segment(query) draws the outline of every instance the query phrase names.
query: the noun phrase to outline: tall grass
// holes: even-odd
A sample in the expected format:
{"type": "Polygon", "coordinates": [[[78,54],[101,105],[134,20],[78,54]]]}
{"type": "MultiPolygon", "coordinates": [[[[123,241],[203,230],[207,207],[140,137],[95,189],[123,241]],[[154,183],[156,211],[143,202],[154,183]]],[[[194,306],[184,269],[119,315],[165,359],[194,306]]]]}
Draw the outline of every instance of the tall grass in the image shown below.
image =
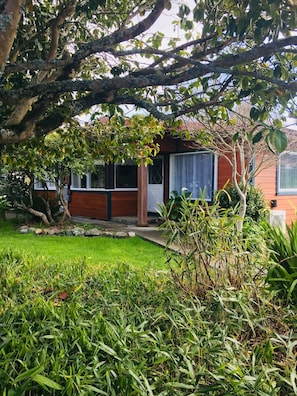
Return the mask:
{"type": "Polygon", "coordinates": [[[255,236],[250,226],[250,232],[245,235],[237,230],[236,224],[239,218],[231,207],[231,209],[221,208],[217,197],[211,205],[204,199],[189,200],[187,196],[181,195],[179,202],[179,216],[176,217],[175,200],[168,206],[163,205],[160,210],[163,221],[162,227],[168,235],[168,246],[176,244],[178,253],[167,248],[167,262],[176,285],[182,289],[188,294],[192,294],[203,297],[211,290],[217,290],[231,287],[240,290],[257,278],[257,274],[261,272],[267,256],[266,252],[265,243],[261,244],[260,228],[258,228],[257,243],[255,248],[255,236]],[[175,216],[171,217],[174,210],[175,216]]]}
{"type": "Polygon", "coordinates": [[[296,395],[296,323],[291,312],[274,307],[268,294],[256,297],[251,289],[210,291],[203,300],[181,294],[164,272],[142,273],[126,265],[98,271],[80,262],[65,265],[53,262],[49,264],[43,260],[6,249],[0,256],[0,281],[1,285],[0,306],[0,395],[18,396],[41,395],[175,395],[296,395]]]}

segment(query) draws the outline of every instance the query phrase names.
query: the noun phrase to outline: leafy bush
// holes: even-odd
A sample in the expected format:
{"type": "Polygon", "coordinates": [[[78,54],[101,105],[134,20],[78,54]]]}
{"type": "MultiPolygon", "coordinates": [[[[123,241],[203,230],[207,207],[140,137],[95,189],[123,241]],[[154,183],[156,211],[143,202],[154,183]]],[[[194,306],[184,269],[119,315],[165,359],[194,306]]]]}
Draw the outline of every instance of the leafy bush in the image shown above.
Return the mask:
{"type": "MultiPolygon", "coordinates": [[[[267,207],[264,198],[262,191],[252,186],[250,186],[247,193],[247,200],[246,219],[251,219],[257,222],[262,221],[267,219],[268,213],[267,207]]],[[[226,209],[235,208],[238,206],[240,200],[238,192],[234,186],[230,186],[223,190],[219,192],[219,203],[221,207],[226,209]]]]}
{"type": "Polygon", "coordinates": [[[267,224],[266,226],[267,236],[267,242],[270,249],[270,258],[272,265],[267,274],[266,281],[274,291],[275,290],[278,296],[287,302],[291,301],[295,303],[297,302],[297,222],[293,222],[290,228],[288,225],[286,228],[286,233],[280,228],[271,226],[267,224]]]}
{"type": "Polygon", "coordinates": [[[166,204],[167,209],[170,213],[170,218],[173,220],[179,220],[179,219],[181,215],[182,205],[183,199],[190,199],[191,195],[191,192],[184,191],[183,190],[181,194],[177,193],[179,192],[175,190],[173,191],[172,191],[170,196],[166,204]]]}
{"type": "Polygon", "coordinates": [[[0,387],[2,395],[104,395],[109,396],[146,395],[211,395],[273,396],[296,394],[296,360],[294,356],[296,341],[292,330],[295,322],[291,312],[276,309],[266,295],[255,295],[255,290],[246,287],[241,290],[220,290],[210,292],[205,301],[180,295],[174,284],[168,280],[165,273],[142,273],[124,265],[110,271],[89,270],[83,262],[66,265],[45,262],[42,258],[33,258],[14,251],[3,251],[0,255],[1,268],[0,272],[1,284],[0,304],[1,320],[0,332],[1,348],[0,371],[0,387]]]}
{"type": "Polygon", "coordinates": [[[223,287],[232,287],[240,289],[255,276],[256,271],[260,270],[261,265],[259,259],[262,253],[265,254],[265,245],[263,253],[258,244],[254,254],[250,254],[255,242],[251,243],[253,234],[249,234],[244,238],[242,234],[237,232],[236,223],[238,218],[233,208],[227,209],[221,207],[217,198],[211,205],[202,197],[198,200],[190,200],[182,195],[179,202],[179,215],[177,221],[171,212],[176,210],[173,201],[172,205],[160,207],[160,214],[163,221],[162,227],[168,237],[168,248],[175,244],[175,250],[167,249],[168,258],[167,262],[174,280],[186,293],[202,297],[211,289],[219,289],[223,287]]]}
{"type": "Polygon", "coordinates": [[[58,218],[59,214],[59,203],[57,199],[49,195],[47,191],[41,196],[34,192],[34,180],[33,175],[28,174],[25,172],[8,172],[2,182],[2,187],[5,192],[8,201],[11,207],[19,211],[19,212],[29,214],[32,218],[42,220],[48,224],[53,222],[54,218],[58,218]]]}

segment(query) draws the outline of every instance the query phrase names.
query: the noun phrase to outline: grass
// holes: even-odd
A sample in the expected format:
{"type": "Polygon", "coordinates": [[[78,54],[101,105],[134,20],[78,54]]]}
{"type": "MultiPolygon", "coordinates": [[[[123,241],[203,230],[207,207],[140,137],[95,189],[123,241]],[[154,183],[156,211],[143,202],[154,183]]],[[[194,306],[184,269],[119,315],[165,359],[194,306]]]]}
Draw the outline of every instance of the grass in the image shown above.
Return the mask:
{"type": "Polygon", "coordinates": [[[240,291],[231,288],[211,290],[202,298],[186,295],[171,280],[167,271],[138,271],[152,267],[149,260],[155,260],[143,250],[136,265],[123,265],[123,259],[132,261],[141,246],[149,247],[152,255],[162,249],[138,238],[123,240],[75,237],[42,237],[18,234],[9,223],[3,223],[0,227],[1,238],[0,263],[0,394],[4,396],[74,396],[79,395],[134,396],[251,396],[282,396],[297,395],[297,312],[295,306],[276,306],[268,289],[246,285],[240,291]],[[89,266],[81,259],[90,247],[89,242],[95,243],[94,250],[101,250],[95,261],[88,257],[89,266]],[[106,259],[113,246],[123,246],[120,250],[114,249],[113,262],[106,259]],[[52,250],[52,256],[40,255],[40,248],[52,250]],[[67,249],[71,249],[72,259],[65,260],[67,249]],[[52,241],[60,242],[61,252],[56,254],[57,247],[52,241]],[[75,250],[83,256],[75,257],[75,250]],[[125,242],[133,243],[123,248],[125,242]],[[102,244],[104,250],[97,248],[102,244]]]}
{"type": "Polygon", "coordinates": [[[11,251],[0,253],[0,395],[7,396],[59,395],[64,396],[84,395],[131,396],[218,396],[222,395],[265,396],[297,395],[296,372],[296,339],[294,335],[296,315],[289,311],[273,311],[271,305],[257,302],[246,292],[225,291],[211,293],[205,301],[182,296],[163,272],[158,276],[134,270],[125,265],[97,271],[81,263],[76,263],[66,266],[62,264],[47,264],[28,255],[20,255],[11,251]],[[275,331],[271,325],[271,314],[281,321],[275,331]]]}
{"type": "Polygon", "coordinates": [[[163,248],[143,239],[139,237],[116,239],[105,237],[84,237],[62,236],[37,236],[33,234],[20,234],[10,222],[0,222],[0,249],[7,248],[13,249],[17,248],[21,252],[37,257],[45,258],[48,261],[62,262],[66,263],[84,260],[89,266],[100,266],[107,267],[117,265],[124,263],[128,264],[135,268],[146,270],[161,270],[165,268],[165,260],[163,248]]]}

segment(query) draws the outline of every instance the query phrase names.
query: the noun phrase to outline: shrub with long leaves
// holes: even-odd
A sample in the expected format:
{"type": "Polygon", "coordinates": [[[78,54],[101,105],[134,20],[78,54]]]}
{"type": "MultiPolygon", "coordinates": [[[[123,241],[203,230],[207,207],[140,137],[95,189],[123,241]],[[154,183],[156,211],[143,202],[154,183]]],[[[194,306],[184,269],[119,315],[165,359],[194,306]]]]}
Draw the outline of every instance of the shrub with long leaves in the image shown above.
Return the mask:
{"type": "Polygon", "coordinates": [[[270,259],[272,263],[267,275],[266,281],[272,289],[276,291],[277,295],[288,303],[291,302],[297,303],[297,222],[293,222],[290,226],[286,226],[286,233],[281,227],[273,227],[267,224],[266,226],[267,236],[267,242],[270,249],[270,259]]]}
{"type": "Polygon", "coordinates": [[[195,297],[186,297],[168,278],[165,272],[143,274],[125,265],[103,272],[88,269],[84,262],[65,265],[46,262],[39,257],[33,258],[17,252],[5,251],[0,254],[1,272],[0,321],[0,393],[5,396],[70,395],[142,396],[237,395],[274,396],[296,394],[296,337],[295,318],[291,311],[285,313],[276,309],[266,296],[256,298],[252,289],[211,291],[203,301],[195,297]]]}
{"type": "Polygon", "coordinates": [[[168,264],[175,282],[187,293],[203,296],[211,289],[219,289],[223,287],[232,287],[239,289],[256,277],[257,272],[261,271],[261,254],[265,255],[265,243],[262,250],[259,242],[255,250],[254,234],[245,233],[246,235],[237,231],[236,225],[238,218],[233,208],[226,209],[221,207],[217,196],[213,203],[209,204],[204,198],[192,200],[182,194],[179,204],[179,218],[171,217],[171,212],[175,210],[174,202],[160,207],[160,212],[163,223],[161,227],[169,239],[167,245],[168,264]],[[172,246],[176,247],[172,250],[172,246]]]}

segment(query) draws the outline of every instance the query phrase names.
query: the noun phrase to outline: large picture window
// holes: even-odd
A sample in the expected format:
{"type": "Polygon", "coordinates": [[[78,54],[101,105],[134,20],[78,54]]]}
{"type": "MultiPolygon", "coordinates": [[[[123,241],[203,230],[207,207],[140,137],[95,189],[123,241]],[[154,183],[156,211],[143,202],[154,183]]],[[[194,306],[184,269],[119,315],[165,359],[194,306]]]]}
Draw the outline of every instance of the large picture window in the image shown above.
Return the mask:
{"type": "Polygon", "coordinates": [[[85,175],[80,175],[72,174],[71,179],[71,188],[74,189],[101,189],[105,188],[105,167],[104,163],[100,164],[95,164],[95,169],[91,172],[86,173],[85,175]]]}
{"type": "Polygon", "coordinates": [[[277,182],[277,192],[280,194],[297,194],[297,152],[286,152],[281,154],[279,158],[278,165],[277,182]]]}
{"type": "Polygon", "coordinates": [[[117,164],[115,167],[115,174],[116,188],[137,188],[137,165],[134,161],[130,160],[126,160],[124,164],[117,164]]]}
{"type": "Polygon", "coordinates": [[[195,199],[201,197],[201,192],[205,190],[205,199],[210,201],[213,197],[214,186],[215,182],[215,157],[213,153],[204,151],[203,152],[199,152],[176,154],[171,155],[170,190],[181,193],[183,189],[187,189],[187,191],[192,193],[192,197],[195,199]]]}

